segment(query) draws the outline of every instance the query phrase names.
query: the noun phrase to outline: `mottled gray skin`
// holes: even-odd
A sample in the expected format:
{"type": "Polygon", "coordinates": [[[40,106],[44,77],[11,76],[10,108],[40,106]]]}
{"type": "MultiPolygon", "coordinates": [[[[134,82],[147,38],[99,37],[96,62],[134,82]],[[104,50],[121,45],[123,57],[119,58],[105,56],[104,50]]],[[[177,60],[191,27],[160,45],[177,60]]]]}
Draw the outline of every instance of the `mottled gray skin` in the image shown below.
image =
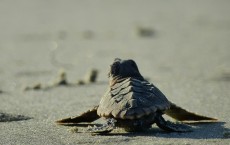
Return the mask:
{"type": "Polygon", "coordinates": [[[68,118],[57,121],[58,124],[66,125],[74,123],[87,122],[91,122],[101,117],[106,118],[106,123],[99,127],[92,127],[87,130],[88,132],[99,133],[107,133],[111,131],[116,127],[120,127],[130,132],[133,131],[141,131],[150,128],[155,122],[157,126],[164,130],[169,131],[184,132],[191,131],[191,127],[187,125],[183,124],[176,124],[169,121],[165,121],[162,115],[165,113],[170,116],[180,121],[189,120],[195,121],[200,120],[214,120],[216,119],[195,114],[187,111],[181,108],[170,102],[160,90],[152,84],[145,80],[140,73],[136,64],[133,60],[123,60],[116,58],[110,68],[109,74],[110,82],[109,89],[102,98],[98,106],[96,106],[92,109],[87,111],[76,117],[72,118],[68,118]]]}

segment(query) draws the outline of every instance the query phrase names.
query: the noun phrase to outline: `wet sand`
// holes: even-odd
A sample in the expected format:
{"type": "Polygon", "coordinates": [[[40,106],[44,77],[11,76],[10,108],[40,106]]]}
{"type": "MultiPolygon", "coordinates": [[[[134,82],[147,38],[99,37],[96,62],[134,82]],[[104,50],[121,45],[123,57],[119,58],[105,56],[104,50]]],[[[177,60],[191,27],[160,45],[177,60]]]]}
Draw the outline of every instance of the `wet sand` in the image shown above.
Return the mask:
{"type": "MultiPolygon", "coordinates": [[[[1,16],[0,31],[0,118],[0,144],[107,144],[230,144],[229,133],[230,121],[229,117],[230,93],[230,16],[229,1],[225,0],[217,1],[212,0],[196,1],[130,1],[77,1],[66,2],[52,0],[48,2],[23,0],[24,1],[0,1],[0,18],[1,16]],[[116,56],[125,59],[130,58],[134,59],[139,67],[140,72],[153,83],[173,102],[185,108],[203,115],[219,118],[219,122],[210,124],[198,124],[193,126],[194,131],[187,133],[166,133],[155,126],[146,132],[136,133],[128,133],[119,129],[106,136],[92,136],[86,133],[73,133],[69,131],[70,127],[55,125],[55,121],[62,118],[76,115],[99,103],[101,97],[105,92],[108,86],[108,79],[107,74],[109,66],[116,56]],[[96,82],[91,84],[67,86],[57,86],[50,89],[41,89],[24,91],[25,87],[40,83],[44,85],[51,85],[60,69],[65,70],[68,81],[74,83],[82,79],[89,70],[97,69],[99,74],[96,82]]],[[[80,127],[78,131],[83,131],[85,127],[80,127]]],[[[94,123],[102,123],[104,120],[99,120],[94,123]]]]}

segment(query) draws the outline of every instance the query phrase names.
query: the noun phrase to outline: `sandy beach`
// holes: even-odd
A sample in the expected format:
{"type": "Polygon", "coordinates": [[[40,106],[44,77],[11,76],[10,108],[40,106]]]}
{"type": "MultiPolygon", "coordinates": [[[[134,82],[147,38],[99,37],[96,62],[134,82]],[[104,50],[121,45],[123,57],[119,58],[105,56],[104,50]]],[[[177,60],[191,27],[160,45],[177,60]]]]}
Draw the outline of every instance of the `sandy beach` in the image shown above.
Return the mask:
{"type": "MultiPolygon", "coordinates": [[[[64,1],[59,0],[39,1],[21,0],[23,1],[0,1],[0,16],[1,20],[0,27],[0,139],[0,145],[80,144],[138,144],[182,144],[191,145],[230,144],[230,67],[230,23],[229,10],[230,0],[221,0],[185,1],[181,0],[171,1],[150,0],[134,1],[108,1],[104,0],[64,1]],[[108,75],[109,66],[116,57],[124,59],[131,59],[135,60],[142,75],[155,85],[166,95],[168,99],[180,106],[194,112],[207,116],[218,118],[218,123],[202,123],[193,125],[193,132],[183,133],[167,133],[155,126],[146,132],[128,133],[123,130],[118,129],[107,135],[99,136],[93,136],[87,133],[80,133],[84,131],[84,127],[79,127],[79,133],[71,133],[71,127],[56,125],[55,120],[71,116],[75,116],[99,103],[101,97],[108,87],[108,75]],[[92,68],[98,70],[97,82],[83,85],[57,86],[47,89],[42,88],[26,90],[25,88],[40,84],[44,87],[52,85],[60,70],[64,71],[68,82],[75,84],[85,76],[92,68]]],[[[103,123],[102,118],[93,123],[103,123]]]]}

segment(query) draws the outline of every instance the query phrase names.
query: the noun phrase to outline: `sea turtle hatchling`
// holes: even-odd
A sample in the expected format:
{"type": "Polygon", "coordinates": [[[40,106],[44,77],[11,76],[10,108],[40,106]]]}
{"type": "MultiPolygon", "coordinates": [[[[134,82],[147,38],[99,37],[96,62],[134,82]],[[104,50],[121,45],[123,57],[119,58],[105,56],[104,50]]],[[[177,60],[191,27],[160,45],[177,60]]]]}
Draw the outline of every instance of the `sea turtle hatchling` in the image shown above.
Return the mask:
{"type": "Polygon", "coordinates": [[[76,117],[67,118],[56,121],[59,125],[71,125],[76,124],[83,122],[92,122],[102,117],[106,119],[106,123],[100,126],[95,126],[87,129],[86,132],[97,133],[99,134],[111,132],[115,127],[119,127],[123,128],[128,132],[145,130],[151,127],[155,122],[158,127],[166,131],[174,132],[184,132],[191,131],[191,127],[187,125],[180,123],[174,123],[166,120],[161,116],[165,114],[179,121],[216,121],[217,119],[196,114],[185,110],[171,102],[170,102],[160,90],[152,84],[145,80],[140,73],[136,64],[133,60],[123,60],[116,58],[112,64],[110,68],[109,75],[110,80],[109,89],[101,99],[100,104],[76,117]]]}

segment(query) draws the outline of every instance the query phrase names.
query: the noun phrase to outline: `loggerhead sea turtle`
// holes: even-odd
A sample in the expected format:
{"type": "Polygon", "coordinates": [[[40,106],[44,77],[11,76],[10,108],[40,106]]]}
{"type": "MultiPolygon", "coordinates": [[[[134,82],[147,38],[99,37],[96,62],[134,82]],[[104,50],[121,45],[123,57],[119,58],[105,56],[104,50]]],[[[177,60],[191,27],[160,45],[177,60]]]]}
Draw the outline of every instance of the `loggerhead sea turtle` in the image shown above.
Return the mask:
{"type": "Polygon", "coordinates": [[[187,125],[180,123],[174,123],[166,120],[162,117],[163,113],[177,120],[182,121],[216,121],[217,119],[196,114],[185,110],[171,102],[170,102],[160,90],[152,84],[145,80],[140,73],[136,64],[133,60],[123,60],[116,58],[112,64],[110,68],[109,73],[110,82],[108,91],[105,94],[98,105],[76,117],[61,119],[56,122],[61,125],[66,125],[75,124],[83,122],[92,122],[102,117],[106,119],[106,123],[100,126],[88,128],[86,132],[99,133],[107,133],[111,131],[116,127],[124,128],[128,132],[145,130],[151,127],[155,123],[160,128],[166,131],[174,132],[184,132],[191,131],[191,127],[187,125]]]}

